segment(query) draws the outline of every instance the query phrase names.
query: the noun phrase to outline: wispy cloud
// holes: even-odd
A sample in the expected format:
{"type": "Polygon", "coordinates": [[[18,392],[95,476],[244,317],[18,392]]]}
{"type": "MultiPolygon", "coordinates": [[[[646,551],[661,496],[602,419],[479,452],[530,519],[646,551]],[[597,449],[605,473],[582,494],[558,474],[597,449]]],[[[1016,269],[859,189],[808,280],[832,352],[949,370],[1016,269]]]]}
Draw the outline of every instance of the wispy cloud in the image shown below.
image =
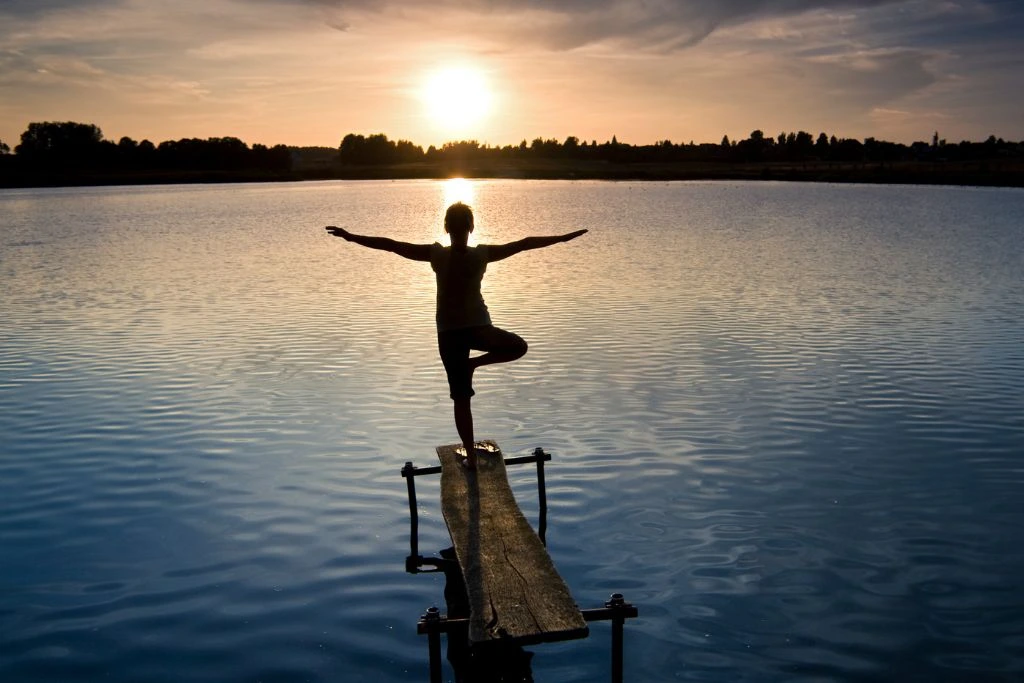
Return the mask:
{"type": "Polygon", "coordinates": [[[1024,64],[1020,26],[1024,25],[1024,3],[1006,0],[736,0],[725,2],[678,0],[439,0],[429,3],[392,0],[178,0],[172,4],[138,0],[5,0],[0,6],[0,140],[14,138],[28,121],[57,117],[89,120],[139,136],[234,134],[265,142],[333,143],[345,132],[362,129],[428,142],[412,93],[432,63],[471,60],[492,71],[503,91],[502,117],[492,123],[491,141],[512,143],[523,137],[572,134],[604,138],[614,133],[623,139],[718,139],[722,133],[745,134],[755,127],[818,127],[851,135],[914,135],[914,115],[901,117],[884,112],[903,111],[942,119],[959,136],[989,129],[1012,138],[1024,117],[1024,97],[1017,86],[1024,64]],[[217,129],[194,130],[200,121],[217,129]]]}
{"type": "MultiPolygon", "coordinates": [[[[305,0],[341,18],[346,29],[384,18],[391,22],[404,20],[443,32],[445,24],[487,36],[542,44],[550,49],[566,50],[604,41],[649,49],[679,49],[697,44],[717,29],[766,18],[795,16],[809,11],[867,9],[889,5],[906,4],[905,0],[731,0],[727,2],[709,2],[697,0],[536,0],[526,3],[516,0],[440,0],[426,4],[380,0],[353,0],[342,2],[327,0],[305,0]]],[[[292,5],[288,0],[262,0],[292,5]]]]}

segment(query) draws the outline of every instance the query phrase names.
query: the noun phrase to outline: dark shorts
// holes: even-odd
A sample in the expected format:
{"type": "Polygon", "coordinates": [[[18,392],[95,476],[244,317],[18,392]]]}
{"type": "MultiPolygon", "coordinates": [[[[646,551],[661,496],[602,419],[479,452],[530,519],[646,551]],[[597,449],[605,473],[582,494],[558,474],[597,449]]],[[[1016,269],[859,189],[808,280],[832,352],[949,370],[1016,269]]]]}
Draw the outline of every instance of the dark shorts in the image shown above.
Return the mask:
{"type": "Polygon", "coordinates": [[[471,398],[475,393],[472,387],[472,374],[468,363],[471,350],[509,354],[509,361],[526,353],[527,345],[522,338],[515,334],[490,325],[442,331],[438,335],[439,353],[447,374],[451,399],[471,398]]]}

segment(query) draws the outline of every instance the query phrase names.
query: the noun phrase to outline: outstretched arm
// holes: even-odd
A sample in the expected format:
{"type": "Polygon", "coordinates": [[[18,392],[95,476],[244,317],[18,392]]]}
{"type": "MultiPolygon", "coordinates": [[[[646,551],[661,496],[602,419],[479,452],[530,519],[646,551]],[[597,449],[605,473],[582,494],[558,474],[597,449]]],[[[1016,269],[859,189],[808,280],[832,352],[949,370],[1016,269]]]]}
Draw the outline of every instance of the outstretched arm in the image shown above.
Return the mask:
{"type": "Polygon", "coordinates": [[[584,229],[562,235],[552,236],[541,236],[527,237],[517,241],[499,245],[489,245],[488,261],[492,262],[504,259],[526,250],[537,249],[572,240],[588,232],[584,229]]]}
{"type": "Polygon", "coordinates": [[[337,226],[326,226],[326,231],[330,234],[369,248],[388,251],[408,259],[419,261],[430,261],[430,244],[415,244],[397,241],[389,238],[357,235],[337,226]]]}

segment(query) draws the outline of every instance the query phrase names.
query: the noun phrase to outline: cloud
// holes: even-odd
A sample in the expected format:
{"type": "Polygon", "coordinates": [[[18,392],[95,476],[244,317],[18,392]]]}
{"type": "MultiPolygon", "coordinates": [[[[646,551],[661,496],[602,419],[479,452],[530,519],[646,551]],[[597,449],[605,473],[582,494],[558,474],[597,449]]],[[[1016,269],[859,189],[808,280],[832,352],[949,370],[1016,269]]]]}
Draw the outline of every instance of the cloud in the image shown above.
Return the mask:
{"type": "Polygon", "coordinates": [[[17,17],[34,17],[56,11],[71,9],[83,9],[95,6],[113,4],[116,0],[5,0],[0,6],[0,16],[17,17]]]}
{"type": "MultiPolygon", "coordinates": [[[[1024,19],[1022,4],[997,0],[963,0],[954,3],[931,0],[730,0],[726,3],[697,0],[437,0],[427,3],[391,0],[180,0],[169,5],[142,0],[5,0],[0,6],[0,16],[15,26],[28,26],[33,19],[73,17],[84,25],[63,34],[63,38],[86,40],[83,31],[100,16],[108,19],[103,29],[112,36],[150,35],[153,39],[195,46],[221,37],[250,33],[286,32],[301,27],[312,31],[314,24],[365,35],[389,32],[410,41],[442,43],[454,41],[482,50],[513,51],[535,48],[562,51],[597,45],[652,51],[670,52],[692,47],[724,29],[754,25],[777,20],[774,26],[779,33],[766,39],[783,39],[787,23],[806,14],[852,15],[860,25],[862,38],[873,46],[906,47],[906,40],[938,44],[962,37],[973,27],[986,31],[1012,31],[1013,18],[1024,19]],[[133,21],[142,17],[146,26],[133,21]]],[[[11,31],[0,24],[0,47],[11,31]]]]}
{"type": "Polygon", "coordinates": [[[491,71],[504,90],[507,114],[493,142],[517,141],[521,136],[574,134],[587,137],[719,139],[726,126],[730,136],[757,128],[826,127],[841,134],[852,129],[884,136],[872,125],[905,121],[909,131],[917,112],[946,117],[968,135],[975,125],[1012,137],[1024,110],[1016,84],[1024,67],[1018,26],[1024,25],[1024,3],[1014,0],[529,0],[233,0],[0,0],[0,138],[14,138],[17,125],[46,116],[126,124],[133,115],[146,136],[199,135],[195,122],[221,120],[215,133],[239,133],[273,115],[304,131],[320,124],[319,140],[354,130],[385,131],[394,137],[423,140],[410,94],[428,69],[446,61],[470,61],[491,71]],[[916,113],[902,118],[887,111],[916,113]]]}
{"type": "Polygon", "coordinates": [[[345,29],[365,29],[379,21],[397,23],[406,20],[434,33],[430,36],[444,38],[445,28],[475,32],[487,36],[515,37],[516,41],[542,45],[550,49],[565,50],[605,41],[665,50],[684,48],[697,44],[719,28],[764,18],[793,16],[812,11],[870,9],[888,5],[906,4],[906,0],[730,0],[726,2],[709,2],[701,0],[532,0],[437,0],[428,4],[381,0],[259,0],[264,3],[292,6],[303,3],[321,8],[345,29]]]}
{"type": "Polygon", "coordinates": [[[915,50],[898,49],[894,50],[875,50],[849,53],[837,56],[811,58],[808,62],[815,80],[816,89],[822,96],[841,99],[850,104],[859,103],[862,109],[870,109],[931,85],[937,81],[937,76],[930,71],[927,65],[930,58],[928,53],[915,50]]]}

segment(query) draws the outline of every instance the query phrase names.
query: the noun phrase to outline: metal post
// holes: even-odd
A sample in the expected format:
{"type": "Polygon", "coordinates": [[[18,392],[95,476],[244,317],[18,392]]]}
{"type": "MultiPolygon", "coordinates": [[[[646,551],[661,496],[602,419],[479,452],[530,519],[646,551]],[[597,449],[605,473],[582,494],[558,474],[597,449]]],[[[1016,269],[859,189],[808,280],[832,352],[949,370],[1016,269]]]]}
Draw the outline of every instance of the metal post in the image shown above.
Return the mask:
{"type": "Polygon", "coordinates": [[[606,607],[612,609],[615,613],[612,619],[611,668],[611,675],[612,683],[622,683],[623,679],[623,636],[624,618],[620,609],[626,605],[622,594],[616,593],[605,603],[606,607]]]}
{"type": "Polygon", "coordinates": [[[546,545],[547,508],[546,495],[546,488],[544,472],[544,466],[545,454],[542,448],[538,447],[533,453],[536,458],[539,502],[539,530],[538,534],[542,544],[546,545]]]}
{"type": "Polygon", "coordinates": [[[410,515],[410,557],[407,563],[407,571],[414,572],[413,565],[417,566],[419,554],[418,551],[418,515],[415,486],[415,468],[411,461],[407,461],[402,470],[402,476],[406,478],[408,492],[410,515]]]}
{"type": "Polygon", "coordinates": [[[440,630],[441,620],[440,612],[436,606],[431,606],[423,616],[422,620],[428,631],[429,667],[431,683],[442,683],[441,653],[440,640],[441,628],[440,630]]]}

